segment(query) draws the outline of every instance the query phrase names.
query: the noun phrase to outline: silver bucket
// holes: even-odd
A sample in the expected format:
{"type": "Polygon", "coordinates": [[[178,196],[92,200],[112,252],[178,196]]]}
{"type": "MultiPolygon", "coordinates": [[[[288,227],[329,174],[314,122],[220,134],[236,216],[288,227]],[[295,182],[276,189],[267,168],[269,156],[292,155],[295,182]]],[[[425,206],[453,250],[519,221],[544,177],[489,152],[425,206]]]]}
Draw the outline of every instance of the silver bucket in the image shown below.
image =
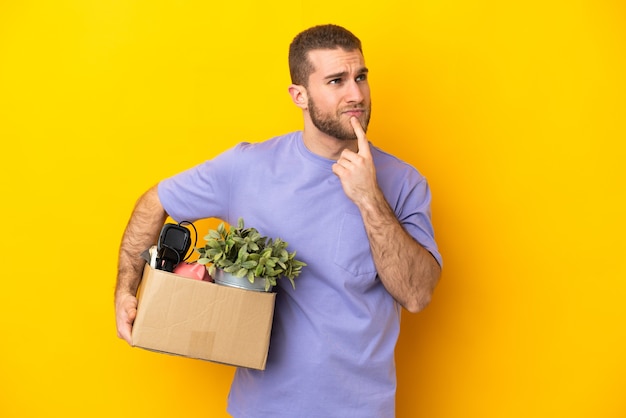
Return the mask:
{"type": "MultiPolygon", "coordinates": [[[[229,273],[225,272],[221,269],[216,269],[216,270],[212,278],[216,284],[233,287],[249,290],[256,291],[265,292],[265,285],[266,279],[255,278],[254,283],[250,283],[250,281],[245,277],[240,278],[236,277],[229,273]]],[[[268,291],[272,290],[271,284],[268,291]]]]}

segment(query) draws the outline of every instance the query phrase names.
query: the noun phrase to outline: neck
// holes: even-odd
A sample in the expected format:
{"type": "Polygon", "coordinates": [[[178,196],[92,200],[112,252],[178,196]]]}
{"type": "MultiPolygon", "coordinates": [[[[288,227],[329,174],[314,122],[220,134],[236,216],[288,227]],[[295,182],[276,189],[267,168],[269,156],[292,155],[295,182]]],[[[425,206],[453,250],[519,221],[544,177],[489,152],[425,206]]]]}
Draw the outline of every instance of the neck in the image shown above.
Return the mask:
{"type": "Polygon", "coordinates": [[[313,124],[308,117],[305,117],[304,123],[303,138],[304,143],[308,150],[317,155],[332,160],[338,160],[341,154],[344,149],[349,149],[356,152],[358,148],[357,144],[357,140],[341,140],[326,134],[318,130],[313,124]]]}

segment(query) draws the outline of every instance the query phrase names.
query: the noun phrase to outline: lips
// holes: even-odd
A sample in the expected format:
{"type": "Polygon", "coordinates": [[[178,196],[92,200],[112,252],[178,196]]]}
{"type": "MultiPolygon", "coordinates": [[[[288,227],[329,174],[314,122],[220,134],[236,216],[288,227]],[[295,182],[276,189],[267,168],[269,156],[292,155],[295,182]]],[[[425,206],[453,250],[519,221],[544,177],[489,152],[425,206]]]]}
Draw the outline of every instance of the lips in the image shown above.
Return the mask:
{"type": "Polygon", "coordinates": [[[350,116],[354,116],[358,117],[364,114],[365,113],[365,109],[348,109],[341,112],[344,114],[346,114],[350,116]]]}

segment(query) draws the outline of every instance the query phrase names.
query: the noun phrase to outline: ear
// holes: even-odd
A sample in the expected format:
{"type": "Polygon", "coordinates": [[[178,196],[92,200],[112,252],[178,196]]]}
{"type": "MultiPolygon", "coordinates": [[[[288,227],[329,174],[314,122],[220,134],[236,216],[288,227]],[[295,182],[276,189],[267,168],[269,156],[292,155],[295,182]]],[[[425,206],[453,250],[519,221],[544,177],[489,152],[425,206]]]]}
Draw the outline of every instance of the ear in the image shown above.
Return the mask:
{"type": "Polygon", "coordinates": [[[288,89],[289,93],[294,104],[304,110],[308,109],[308,97],[307,92],[305,87],[301,85],[291,84],[288,89]]]}

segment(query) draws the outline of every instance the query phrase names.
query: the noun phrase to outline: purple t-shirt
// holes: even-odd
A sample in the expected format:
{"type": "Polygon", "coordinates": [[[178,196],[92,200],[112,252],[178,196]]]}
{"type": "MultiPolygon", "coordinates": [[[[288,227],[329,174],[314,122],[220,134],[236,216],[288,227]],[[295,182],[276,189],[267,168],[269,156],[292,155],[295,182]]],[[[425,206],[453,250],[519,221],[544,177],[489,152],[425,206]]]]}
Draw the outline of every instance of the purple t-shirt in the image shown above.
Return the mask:
{"type": "MultiPolygon", "coordinates": [[[[235,417],[301,418],[306,417],[394,417],[396,385],[394,351],[399,331],[400,307],[385,289],[377,275],[361,216],[356,206],[345,195],[339,180],[331,171],[334,162],[311,153],[304,145],[301,132],[295,132],[260,143],[242,143],[211,160],[159,183],[159,196],[167,213],[177,221],[216,217],[234,225],[241,216],[248,227],[255,227],[264,236],[281,238],[289,243],[288,251],[297,251],[296,258],[307,263],[296,281],[295,291],[288,280],[279,280],[272,333],[266,371],[238,368],[230,391],[228,411],[235,417]]],[[[413,167],[371,146],[380,188],[405,229],[441,263],[430,219],[430,191],[426,181],[413,167]]]]}

